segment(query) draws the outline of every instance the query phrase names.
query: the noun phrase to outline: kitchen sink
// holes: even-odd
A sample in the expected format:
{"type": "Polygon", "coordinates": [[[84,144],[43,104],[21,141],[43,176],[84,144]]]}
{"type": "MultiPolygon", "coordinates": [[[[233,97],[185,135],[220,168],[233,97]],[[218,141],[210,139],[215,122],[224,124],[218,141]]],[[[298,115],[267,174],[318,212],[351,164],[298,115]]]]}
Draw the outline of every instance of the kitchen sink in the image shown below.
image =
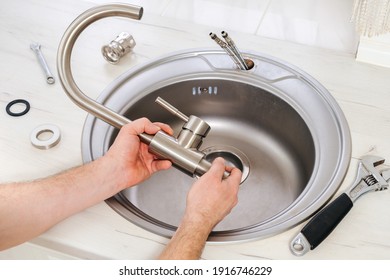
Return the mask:
{"type": "MultiPolygon", "coordinates": [[[[337,191],[346,173],[351,158],[351,143],[348,125],[340,108],[329,92],[315,79],[295,66],[267,55],[255,52],[243,52],[244,56],[254,62],[252,70],[238,70],[223,50],[205,49],[194,49],[173,53],[153,60],[146,64],[134,67],[114,81],[103,91],[96,101],[131,120],[143,117],[169,124],[177,134],[182,129],[183,121],[168,112],[155,103],[156,97],[161,97],[187,115],[194,115],[206,121],[211,128],[200,149],[210,162],[218,156],[224,157],[228,164],[236,166],[243,171],[238,204],[228,216],[214,228],[209,238],[211,242],[241,241],[262,238],[282,232],[296,225],[309,217],[326,203],[337,191]]],[[[171,237],[179,224],[185,208],[186,194],[195,179],[174,168],[158,173],[139,185],[122,191],[106,201],[111,207],[129,221],[162,236],[171,237]]],[[[118,133],[117,129],[89,114],[84,125],[82,140],[83,162],[89,162],[102,156],[109,148],[118,133]]]]}

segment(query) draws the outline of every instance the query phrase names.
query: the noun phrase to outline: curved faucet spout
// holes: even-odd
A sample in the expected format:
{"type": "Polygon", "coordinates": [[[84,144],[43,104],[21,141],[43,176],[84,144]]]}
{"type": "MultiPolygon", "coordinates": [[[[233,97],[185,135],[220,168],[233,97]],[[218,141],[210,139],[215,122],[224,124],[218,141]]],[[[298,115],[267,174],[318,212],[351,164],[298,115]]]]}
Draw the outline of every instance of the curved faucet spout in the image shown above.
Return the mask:
{"type": "MultiPolygon", "coordinates": [[[[59,79],[65,92],[74,103],[86,111],[98,118],[119,129],[124,125],[132,121],[113,111],[101,104],[93,100],[86,95],[79,89],[74,80],[71,69],[71,52],[78,37],[84,29],[94,22],[100,19],[113,16],[126,17],[138,20],[142,17],[143,11],[143,7],[125,4],[109,4],[95,7],[88,10],[83,13],[73,21],[65,32],[59,45],[57,59],[57,64],[59,79]]],[[[195,149],[191,149],[194,145],[199,147],[201,142],[201,138],[205,136],[199,137],[196,131],[187,132],[186,145],[182,145],[175,138],[160,131],[155,135],[150,135],[143,133],[139,135],[141,141],[149,145],[149,150],[153,153],[161,158],[169,159],[179,169],[191,175],[201,176],[212,166],[205,158],[205,154],[195,149]]],[[[195,118],[190,118],[188,122],[183,126],[183,130],[190,130],[187,128],[195,125],[190,121],[195,118]]],[[[209,127],[203,120],[206,128],[209,127]]]]}
{"type": "MultiPolygon", "coordinates": [[[[82,92],[76,84],[73,77],[71,69],[71,56],[72,50],[77,39],[81,32],[91,24],[96,21],[107,17],[116,16],[130,18],[140,20],[143,14],[143,8],[138,6],[123,4],[109,4],[95,7],[84,12],[73,21],[65,32],[59,45],[57,59],[57,64],[59,79],[64,90],[71,100],[77,104],[78,106],[102,120],[119,129],[124,125],[132,121],[100,104],[90,98],[82,92]]],[[[152,138],[152,136],[145,134],[140,135],[140,137],[143,142],[149,144],[152,138]]]]}

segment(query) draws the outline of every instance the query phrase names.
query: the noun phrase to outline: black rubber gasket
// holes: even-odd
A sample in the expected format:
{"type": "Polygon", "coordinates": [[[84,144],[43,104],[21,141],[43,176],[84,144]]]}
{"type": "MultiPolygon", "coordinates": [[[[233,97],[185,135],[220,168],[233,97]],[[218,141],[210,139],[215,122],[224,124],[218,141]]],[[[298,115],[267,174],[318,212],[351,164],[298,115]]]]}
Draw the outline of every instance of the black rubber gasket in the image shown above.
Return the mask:
{"type": "Polygon", "coordinates": [[[15,117],[22,116],[28,113],[30,109],[30,104],[27,100],[21,99],[17,99],[8,103],[6,107],[6,111],[8,115],[15,117]],[[12,112],[11,109],[12,106],[16,104],[23,104],[27,107],[22,111],[17,113],[12,112]]]}

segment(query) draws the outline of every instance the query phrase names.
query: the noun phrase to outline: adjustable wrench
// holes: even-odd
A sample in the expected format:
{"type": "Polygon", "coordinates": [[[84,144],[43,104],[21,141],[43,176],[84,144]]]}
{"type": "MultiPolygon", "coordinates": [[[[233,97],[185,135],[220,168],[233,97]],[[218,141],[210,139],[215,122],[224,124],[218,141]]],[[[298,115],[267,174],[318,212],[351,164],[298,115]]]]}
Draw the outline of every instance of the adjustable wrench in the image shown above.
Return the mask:
{"type": "Polygon", "coordinates": [[[301,231],[290,243],[290,249],[293,254],[297,256],[302,256],[307,252],[316,248],[335,228],[350,210],[357,199],[364,194],[373,191],[380,191],[388,189],[390,178],[390,169],[379,171],[376,166],[383,164],[385,160],[379,156],[366,155],[361,158],[358,165],[357,175],[355,180],[348,190],[342,194],[316,214],[304,227],[301,231]]]}

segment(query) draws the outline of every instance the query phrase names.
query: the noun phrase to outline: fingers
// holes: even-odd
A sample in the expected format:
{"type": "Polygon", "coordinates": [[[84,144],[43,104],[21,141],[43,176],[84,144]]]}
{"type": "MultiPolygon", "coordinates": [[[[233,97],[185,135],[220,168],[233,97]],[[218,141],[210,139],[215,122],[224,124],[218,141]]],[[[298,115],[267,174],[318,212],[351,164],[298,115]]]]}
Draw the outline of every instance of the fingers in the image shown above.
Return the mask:
{"type": "Polygon", "coordinates": [[[215,176],[216,178],[220,178],[222,179],[224,171],[225,171],[225,160],[221,157],[217,157],[212,163],[212,165],[210,169],[207,173],[211,175],[211,176],[215,176]]]}
{"type": "Polygon", "coordinates": [[[163,131],[170,135],[173,135],[173,129],[168,125],[164,123],[159,122],[155,122],[154,124],[161,128],[163,131]]]}
{"type": "Polygon", "coordinates": [[[230,181],[233,184],[238,186],[240,184],[242,176],[242,172],[237,168],[233,168],[230,172],[230,175],[226,180],[230,181]]]}
{"type": "Polygon", "coordinates": [[[168,160],[154,160],[152,164],[154,166],[152,167],[154,172],[156,171],[160,171],[168,169],[172,166],[172,162],[168,160]]]}
{"type": "Polygon", "coordinates": [[[169,125],[162,123],[156,122],[158,123],[152,123],[149,119],[145,118],[141,118],[135,120],[130,123],[125,125],[125,129],[129,131],[130,133],[134,135],[138,135],[145,132],[145,133],[153,135],[157,133],[158,131],[162,130],[168,134],[172,135],[173,134],[173,130],[172,129],[169,125]]]}
{"type": "Polygon", "coordinates": [[[214,160],[210,169],[208,172],[209,173],[218,178],[222,178],[224,174],[225,171],[231,172],[230,173],[229,177],[226,179],[234,184],[240,185],[239,184],[241,180],[242,173],[238,168],[225,166],[225,160],[221,157],[219,157],[214,160]]]}
{"type": "Polygon", "coordinates": [[[146,118],[141,118],[136,120],[134,120],[129,126],[132,128],[130,129],[134,134],[138,135],[145,132],[148,134],[152,134],[152,135],[158,132],[161,128],[158,126],[150,122],[150,120],[146,118]]]}

